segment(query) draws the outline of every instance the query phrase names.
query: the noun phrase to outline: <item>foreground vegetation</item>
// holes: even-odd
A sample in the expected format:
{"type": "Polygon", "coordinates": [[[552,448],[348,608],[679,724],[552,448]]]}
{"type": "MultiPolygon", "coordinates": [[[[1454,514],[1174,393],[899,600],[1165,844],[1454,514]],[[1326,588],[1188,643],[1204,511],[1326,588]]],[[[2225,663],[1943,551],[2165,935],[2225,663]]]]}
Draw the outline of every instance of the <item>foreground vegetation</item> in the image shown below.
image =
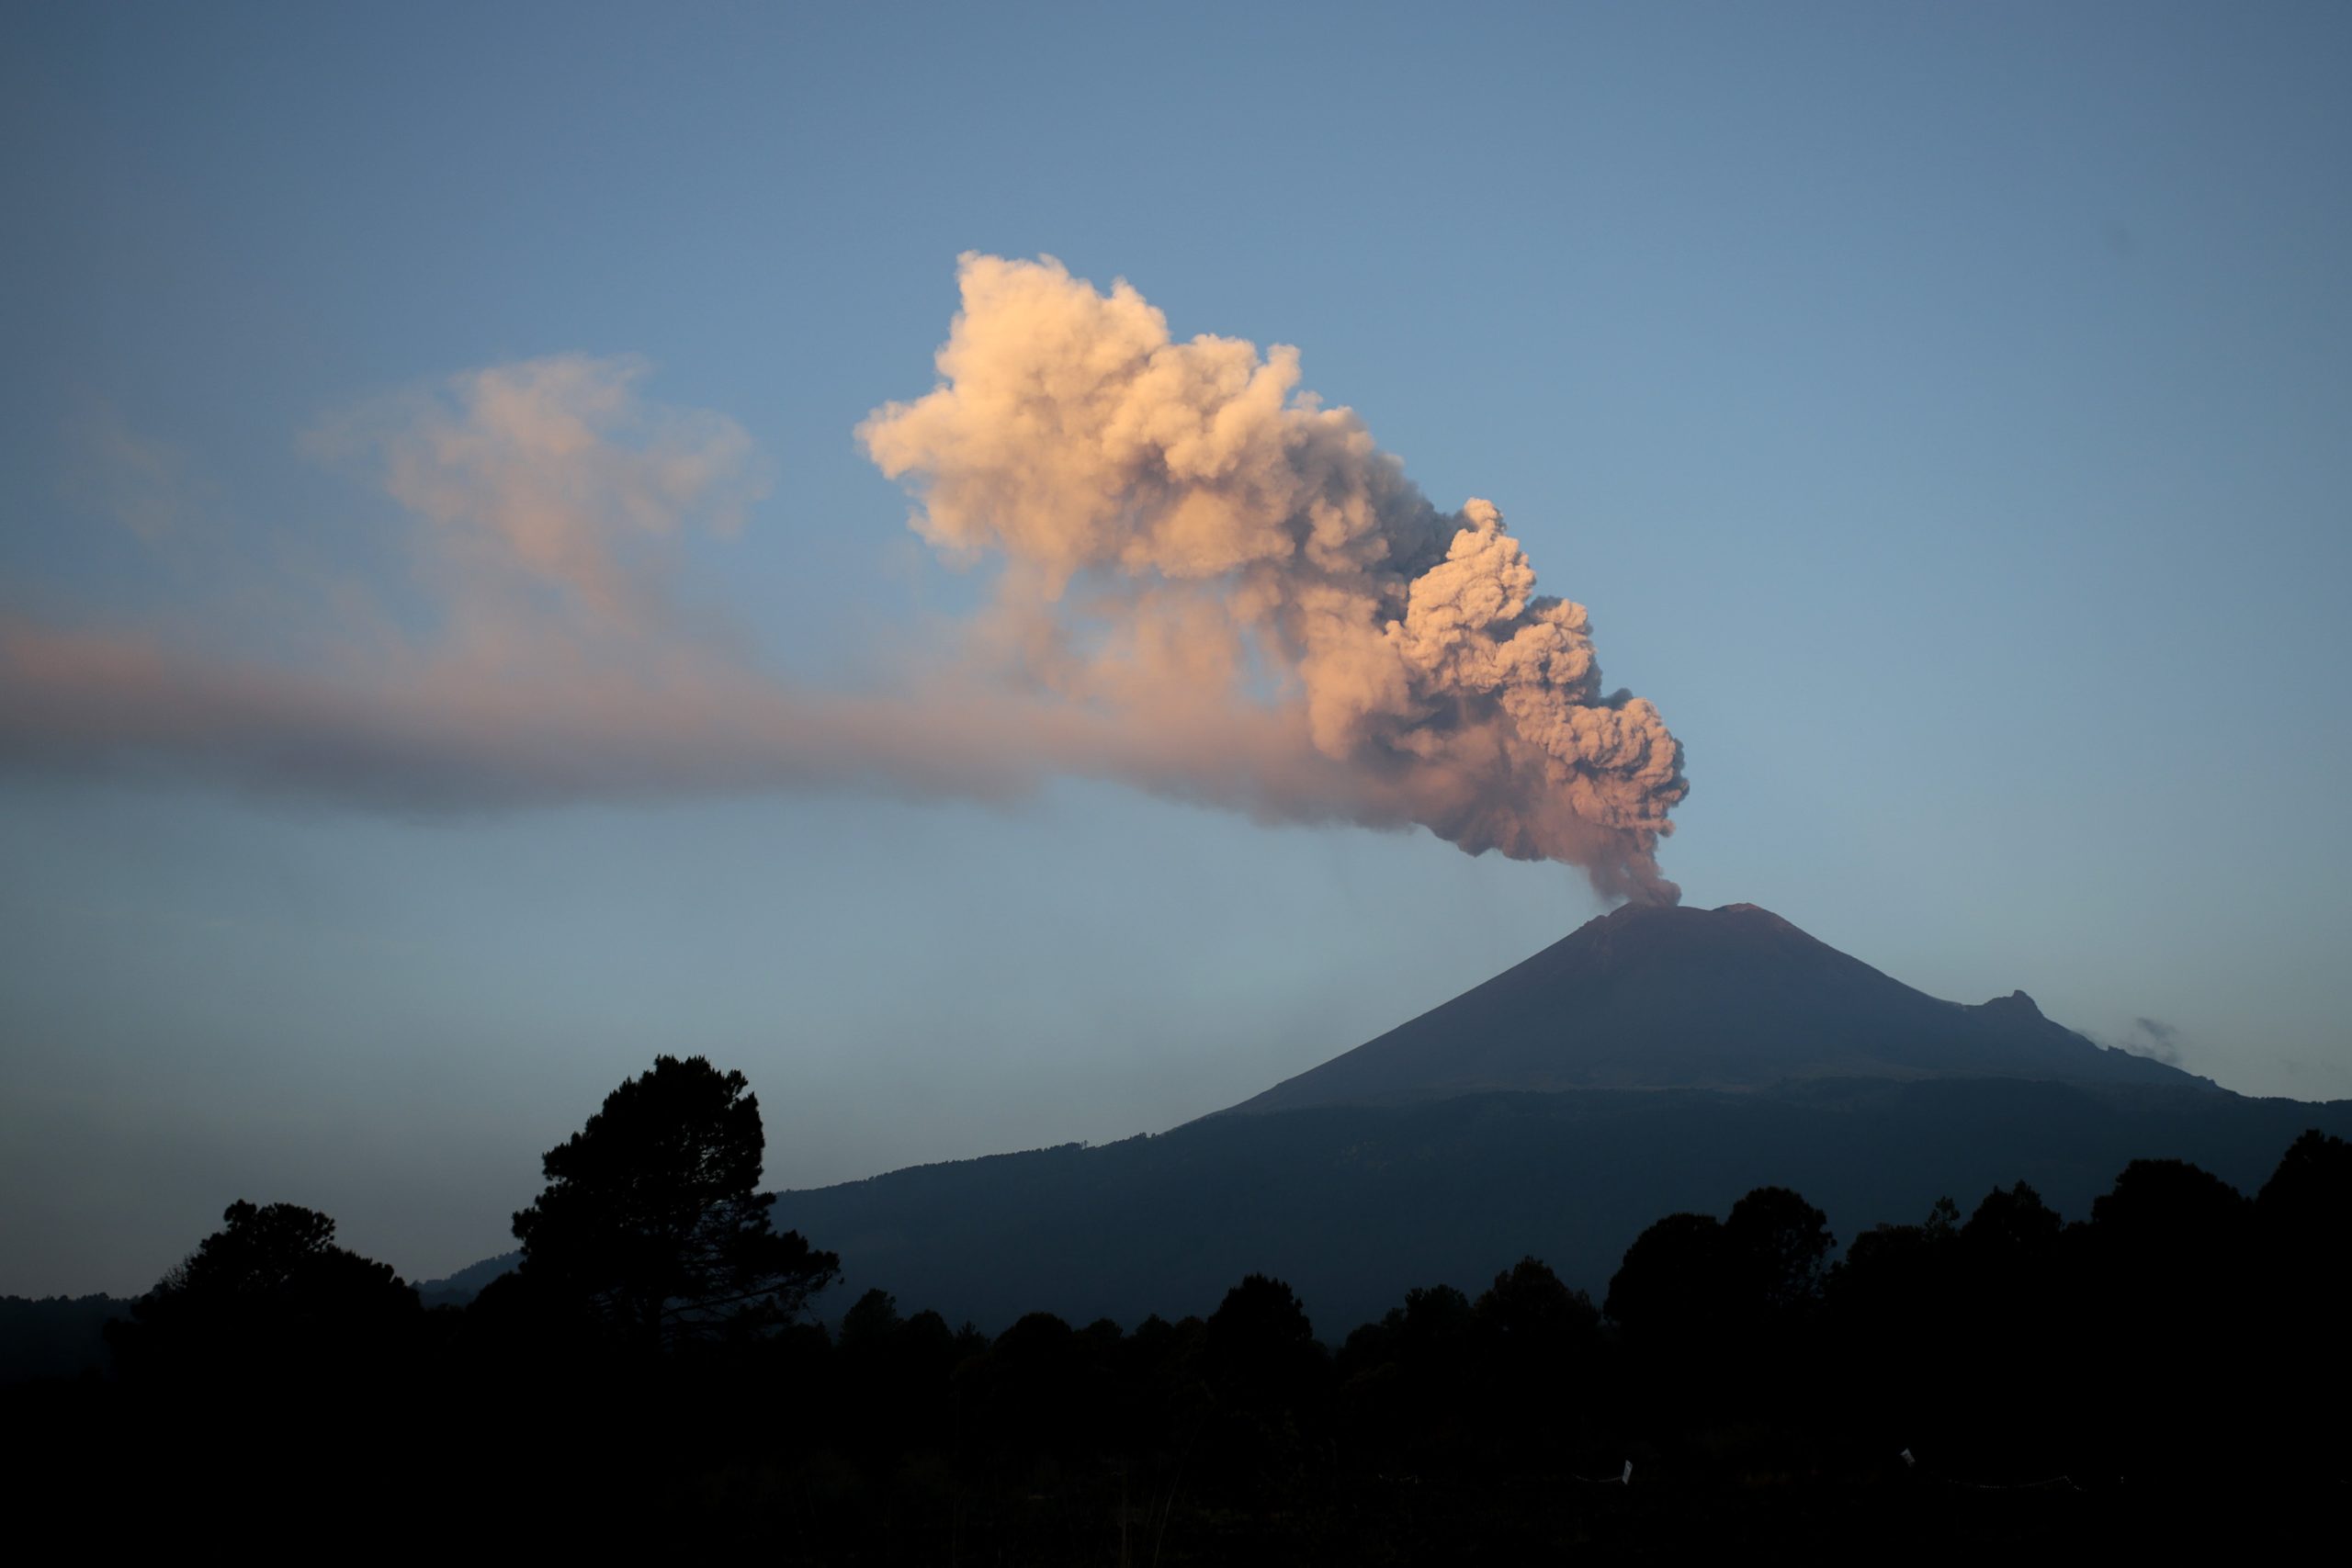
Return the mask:
{"type": "Polygon", "coordinates": [[[105,1538],[311,1552],[350,1549],[741,1550],[787,1562],[1114,1562],[1508,1561],[1781,1545],[1941,1554],[2002,1546],[2278,1545],[2342,1509],[2347,1470],[2344,1289],[2352,1146],[2314,1131],[2297,1141],[2254,1199],[2180,1161],[2135,1161],[2085,1218],[2067,1224],[2022,1183],[1854,1238],[1838,1262],[1823,1214],[1787,1189],[1758,1189],[1724,1216],[1668,1215],[1638,1237],[1599,1307],[1528,1258],[1471,1293],[1434,1282],[1330,1347],[1285,1283],[1250,1275],[1204,1319],[1077,1325],[1034,1314],[993,1337],[871,1291],[826,1330],[808,1311],[839,1260],[768,1222],[757,1105],[740,1076],[664,1057],[547,1159],[548,1190],[514,1221],[525,1263],[465,1307],[425,1310],[389,1269],[334,1246],[332,1220],[289,1205],[234,1205],[217,1232],[108,1330],[110,1374],[27,1384],[8,1395],[9,1473],[33,1509],[105,1538]]]}

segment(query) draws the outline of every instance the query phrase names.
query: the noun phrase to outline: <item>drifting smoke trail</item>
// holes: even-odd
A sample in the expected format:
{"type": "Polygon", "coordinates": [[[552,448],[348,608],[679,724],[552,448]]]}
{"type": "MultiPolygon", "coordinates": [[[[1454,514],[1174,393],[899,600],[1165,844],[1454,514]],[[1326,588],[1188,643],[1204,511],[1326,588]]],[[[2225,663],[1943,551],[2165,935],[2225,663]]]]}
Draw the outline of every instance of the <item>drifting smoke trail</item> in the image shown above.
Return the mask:
{"type": "MultiPolygon", "coordinates": [[[[936,546],[962,557],[1000,553],[1008,564],[994,625],[1029,677],[1076,701],[1110,702],[1146,720],[1159,704],[1198,705],[1207,682],[1233,704],[1296,698],[1314,752],[1375,785],[1369,793],[1461,847],[1581,865],[1604,894],[1673,902],[1654,859],[1672,807],[1687,795],[1679,747],[1650,703],[1623,693],[1604,696],[1582,605],[1532,595],[1535,574],[1494,506],[1473,499],[1453,516],[1439,514],[1350,412],[1297,393],[1297,353],[1207,335],[1172,343],[1163,315],[1122,281],[1106,297],[1049,259],[1034,263],[968,254],[960,263],[963,308],[937,360],[943,382],[924,398],[876,411],[859,430],[875,462],[918,494],[915,526],[936,546]]],[[[1317,814],[1350,815],[1345,797],[1317,814]]]]}
{"type": "Polygon", "coordinates": [[[302,664],[230,659],[148,627],[58,626],[0,615],[0,768],[166,770],[408,814],[781,791],[1012,799],[1055,773],[1099,777],[1272,820],[1426,826],[1465,850],[1577,864],[1605,895],[1671,902],[1654,854],[1686,789],[1679,747],[1645,700],[1603,694],[1582,607],[1533,594],[1534,573],[1491,504],[1438,513],[1351,413],[1296,392],[1296,353],[1211,337],[1171,343],[1162,316],[1123,283],[1105,297],[1054,264],[965,257],[959,313],[929,395],[875,412],[859,432],[874,460],[916,492],[915,526],[951,558],[1000,562],[994,602],[938,665],[907,670],[895,688],[854,694],[808,690],[757,666],[741,639],[681,612],[666,567],[682,536],[734,529],[765,486],[747,434],[721,416],[645,402],[639,362],[569,356],[489,368],[328,423],[312,440],[322,454],[367,462],[409,514],[426,631],[357,615],[339,585],[314,585],[338,630],[302,664]]]}

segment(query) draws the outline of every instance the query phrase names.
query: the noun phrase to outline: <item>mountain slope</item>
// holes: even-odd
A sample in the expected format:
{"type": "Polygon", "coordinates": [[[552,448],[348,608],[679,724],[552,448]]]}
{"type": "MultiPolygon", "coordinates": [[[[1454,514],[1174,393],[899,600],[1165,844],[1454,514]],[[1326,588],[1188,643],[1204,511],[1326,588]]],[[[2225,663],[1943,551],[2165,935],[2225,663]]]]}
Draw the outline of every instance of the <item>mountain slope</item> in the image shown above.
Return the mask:
{"type": "Polygon", "coordinates": [[[1841,1244],[1879,1221],[1917,1222],[1944,1194],[1970,1209],[1993,1187],[2027,1179],[2067,1218],[2080,1218],[2133,1157],[2187,1158],[2251,1193],[2305,1127],[2352,1137],[2352,1104],[2256,1100],[2195,1088],[2085,1085],[2041,1079],[1815,1080],[1766,1090],[1675,1089],[1473,1095],[1399,1106],[1345,1106],[1204,1119],[1162,1134],[911,1168],[856,1182],[778,1193],[775,1221],[842,1255],[844,1280],[818,1303],[834,1319],[868,1287],[893,1292],[904,1313],[928,1307],[994,1333],[1033,1310],[1079,1323],[1207,1313],[1246,1272],[1271,1272],[1296,1287],[1320,1334],[1332,1340],[1399,1303],[1406,1289],[1444,1281],[1472,1292],[1530,1252],[1599,1299],[1634,1237],[1657,1219],[1683,1209],[1718,1213],[1756,1185],[1792,1185],[1826,1211],[1841,1244]]]}
{"type": "Polygon", "coordinates": [[[1536,1254],[1598,1301],[1635,1235],[1669,1212],[1717,1213],[1756,1185],[1791,1185],[1825,1210],[1841,1244],[1877,1222],[1916,1223],[1945,1194],[1970,1212],[1992,1187],[2027,1179],[2067,1218],[2079,1220],[2133,1157],[2188,1158],[2252,1193],[2307,1126],[2352,1136],[2352,1104],[2254,1100],[2203,1089],[2007,1079],[1816,1080],[1766,1090],[1616,1090],[1475,1095],[1396,1106],[1344,1106],[1205,1118],[1160,1135],[910,1168],[855,1183],[779,1194],[775,1219],[842,1255],[845,1280],[820,1306],[836,1315],[869,1286],[996,1332],[1029,1311],[1051,1311],[1074,1323],[1208,1312],[1246,1272],[1267,1271],[1294,1284],[1321,1335],[1332,1340],[1398,1303],[1408,1288],[1444,1282],[1475,1292],[1524,1254],[1536,1254]]]}
{"type": "Polygon", "coordinates": [[[2044,1017],[2022,991],[1976,1007],[1935,999],[1818,941],[1771,912],[1744,903],[1713,910],[1629,906],[1594,920],[1513,968],[1361,1046],[1230,1109],[1253,1113],[1317,1105],[1403,1103],[1482,1091],[1684,1088],[1755,1089],[1792,1080],[1831,1077],[2006,1077],[2075,1082],[2188,1086],[2205,1081],[2129,1053],[2106,1050],[2044,1017]]]}

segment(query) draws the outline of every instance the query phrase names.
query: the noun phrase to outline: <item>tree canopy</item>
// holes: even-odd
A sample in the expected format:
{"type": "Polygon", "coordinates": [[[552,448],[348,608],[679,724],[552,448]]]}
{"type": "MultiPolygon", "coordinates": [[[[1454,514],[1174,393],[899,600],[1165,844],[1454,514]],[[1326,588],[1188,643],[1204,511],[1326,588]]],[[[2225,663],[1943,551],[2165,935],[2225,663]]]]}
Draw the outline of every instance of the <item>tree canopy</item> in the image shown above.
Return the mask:
{"type": "Polygon", "coordinates": [[[216,1370],[254,1377],[277,1371],[314,1372],[322,1360],[365,1357],[414,1319],[421,1311],[416,1293],[387,1266],[334,1244],[335,1221],[322,1213],[288,1202],[261,1205],[240,1200],[224,1210],[222,1229],[209,1235],[132,1307],[130,1320],[116,1325],[109,1339],[127,1373],[170,1378],[202,1375],[216,1370]]]}
{"type": "Polygon", "coordinates": [[[650,1348],[725,1333],[755,1333],[796,1319],[809,1297],[838,1277],[838,1257],[811,1247],[797,1232],[774,1230],[769,1212],[775,1196],[758,1191],[765,1139],[756,1098],[740,1071],[720,1072],[704,1058],[662,1055],[647,1074],[625,1079],[576,1134],[543,1156],[547,1187],[533,1204],[514,1215],[513,1230],[524,1252],[517,1281],[533,1295],[570,1306],[620,1339],[650,1348]]]}

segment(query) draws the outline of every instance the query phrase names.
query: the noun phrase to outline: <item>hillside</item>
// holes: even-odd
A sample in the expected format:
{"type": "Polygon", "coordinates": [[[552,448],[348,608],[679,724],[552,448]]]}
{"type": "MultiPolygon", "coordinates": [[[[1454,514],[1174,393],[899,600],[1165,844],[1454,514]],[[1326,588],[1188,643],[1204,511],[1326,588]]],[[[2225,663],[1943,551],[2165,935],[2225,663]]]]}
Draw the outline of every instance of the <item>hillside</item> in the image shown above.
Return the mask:
{"type": "Polygon", "coordinates": [[[1207,1312],[1243,1273],[1266,1270],[1292,1282],[1326,1337],[1378,1315],[1411,1287],[1442,1281],[1471,1289],[1531,1252],[1598,1299],[1634,1236],[1657,1218],[1682,1209],[1718,1213],[1757,1185],[1792,1185],[1826,1212],[1841,1242],[1877,1222],[1917,1222],[1939,1195],[1971,1207],[1992,1187],[2027,1179],[2068,1218],[2080,1218],[2133,1157],[2188,1158],[2251,1192],[2307,1126],[2352,1136],[2352,1104],[2254,1100],[2192,1087],[2079,1084],[2031,1079],[1817,1080],[1763,1091],[1685,1089],[1481,1094],[1400,1106],[1340,1106],[1204,1119],[1161,1135],[910,1168],[859,1182],[780,1194],[775,1217],[842,1256],[846,1279],[824,1307],[836,1314],[869,1286],[995,1331],[1028,1311],[1051,1311],[1075,1323],[1207,1312]]]}

